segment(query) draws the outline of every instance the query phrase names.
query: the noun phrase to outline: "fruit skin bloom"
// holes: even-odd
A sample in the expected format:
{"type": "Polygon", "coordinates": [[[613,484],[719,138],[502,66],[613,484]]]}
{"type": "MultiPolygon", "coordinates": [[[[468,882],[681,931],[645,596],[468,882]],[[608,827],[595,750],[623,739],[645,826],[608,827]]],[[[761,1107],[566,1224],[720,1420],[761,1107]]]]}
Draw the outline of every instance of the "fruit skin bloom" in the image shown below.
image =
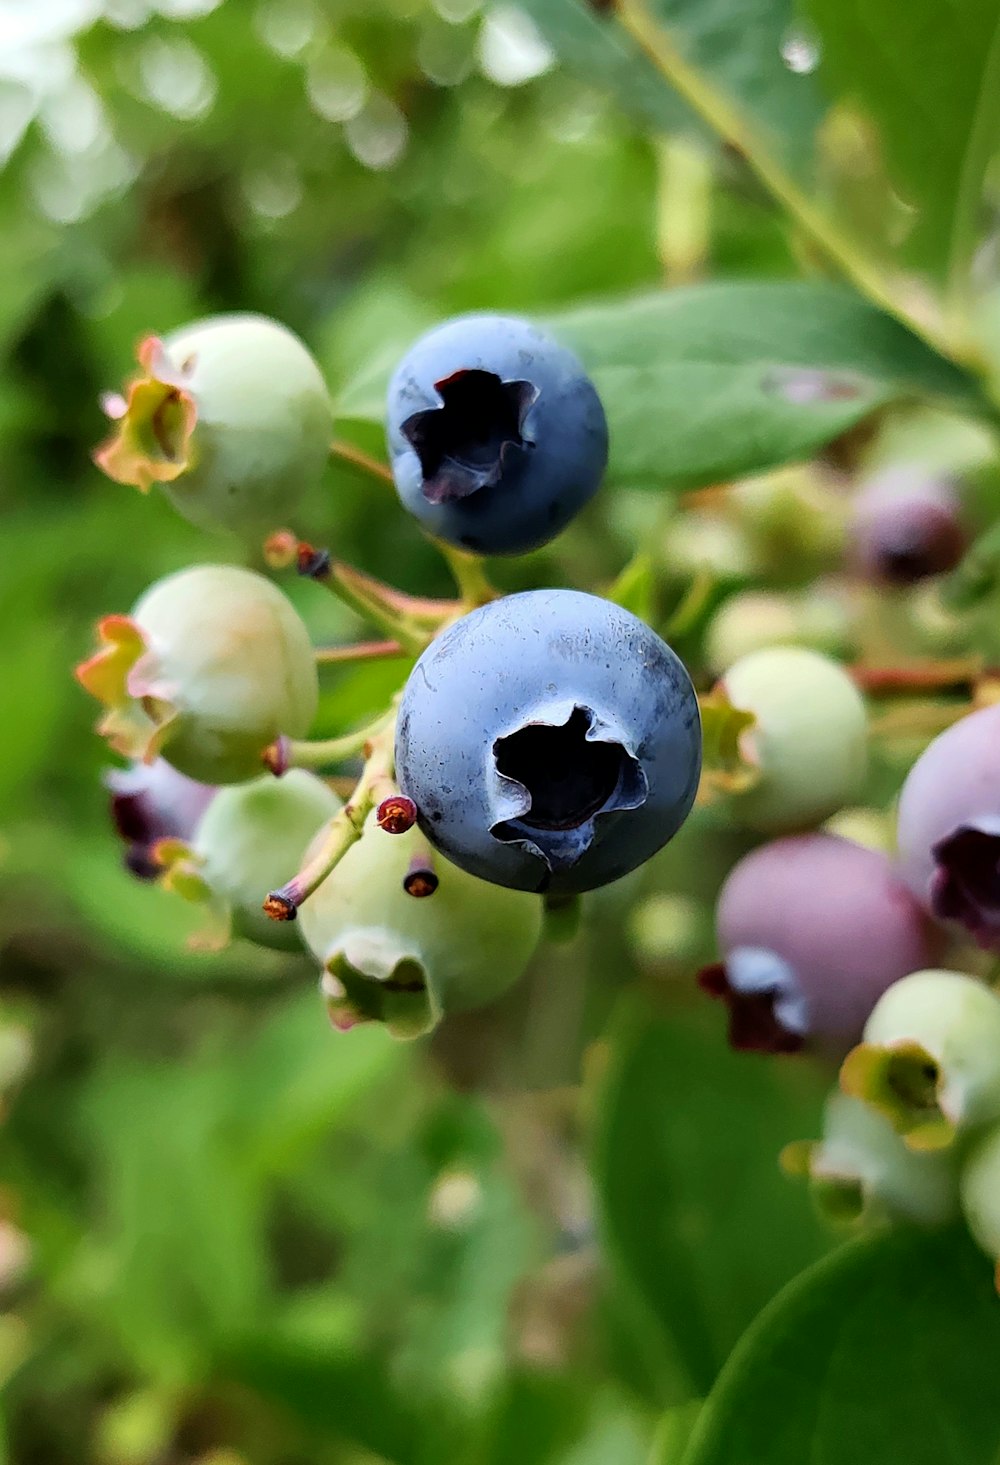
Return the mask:
{"type": "Polygon", "coordinates": [[[420,829],[449,859],[480,878],[517,889],[573,894],[604,885],[642,864],[677,832],[693,804],[701,767],[700,719],[696,696],[685,668],[671,649],[635,615],[597,597],[570,590],[540,590],[505,597],[464,616],[428,647],[411,672],[400,703],[395,752],[400,789],[417,804],[420,829]]]}
{"type": "Polygon", "coordinates": [[[945,1148],[961,1133],[1000,1118],[1000,1000],[985,984],[963,973],[932,969],[914,972],[889,988],[877,1003],[864,1027],[863,1041],[845,1058],[840,1075],[841,1088],[884,1114],[913,1149],[945,1148]]]}
{"type": "Polygon", "coordinates": [[[896,878],[887,856],[839,837],[821,832],[777,840],[752,851],[735,866],[721,890],[716,911],[717,940],[723,963],[704,969],[698,980],[710,994],[726,1000],[730,1010],[730,1043],[734,1048],[770,1052],[796,1050],[806,1045],[843,1051],[857,1039],[878,998],[895,981],[932,960],[936,947],[932,927],[908,891],[896,878]]]}
{"type": "Polygon", "coordinates": [[[433,1028],[444,1014],[483,1005],[496,999],[520,977],[542,935],[542,903],[528,894],[501,889],[473,877],[433,853],[417,828],[396,836],[379,829],[374,813],[367,822],[361,840],[351,847],[329,877],[301,906],[297,924],[306,943],[325,971],[322,986],[332,1023],[343,1031],[362,1021],[383,1021],[396,1037],[414,1037],[433,1028]],[[431,893],[419,899],[406,891],[415,868],[428,870],[437,882],[431,893]]]}
{"type": "Polygon", "coordinates": [[[270,920],[261,908],[264,896],[299,867],[306,848],[322,825],[339,811],[342,802],[321,779],[304,770],[292,769],[279,779],[267,774],[248,783],[220,790],[201,820],[192,840],[193,863],[212,900],[230,924],[231,934],[274,949],[299,950],[302,944],[297,924],[270,920]]]}
{"type": "Polygon", "coordinates": [[[111,478],[147,491],[156,482],[183,516],[203,528],[230,530],[250,538],[287,521],[306,491],[319,480],[329,455],[332,415],[329,393],[317,363],[299,339],[279,323],[257,314],[230,314],[199,320],[160,340],[152,336],[141,344],[138,355],[142,374],[127,387],[127,398],[107,397],[105,405],[118,424],[113,437],[95,453],[95,461],[111,478]]]}
{"type": "Polygon", "coordinates": [[[916,897],[938,920],[958,923],[981,948],[1000,953],[1000,704],[967,715],[936,738],[914,764],[904,784],[899,801],[897,835],[901,873],[916,897]]]}
{"type": "Polygon", "coordinates": [[[879,473],[862,486],[852,502],[849,532],[849,554],[857,573],[877,583],[905,586],[956,567],[964,552],[968,539],[961,522],[959,501],[952,483],[915,465],[895,465],[879,473]]]}
{"type": "Polygon", "coordinates": [[[575,355],[525,320],[490,314],[470,314],[443,323],[419,339],[396,368],[388,391],[387,436],[394,479],[402,503],[430,533],[456,546],[482,554],[519,554],[554,539],[598,489],[608,457],[608,432],[604,411],[596,390],[575,355]]]}
{"type": "Polygon", "coordinates": [[[130,616],[108,616],[98,626],[103,648],[76,669],[79,682],[109,709],[97,727],[117,752],[150,763],[161,754],[175,769],[201,782],[217,784],[239,783],[260,773],[262,751],[281,733],[296,739],[308,731],[319,700],[314,654],[305,626],[287,599],[266,578],[239,567],[208,565],[184,570],[158,581],[139,599],[130,616]]]}
{"type": "Polygon", "coordinates": [[[741,735],[741,749],[748,763],[759,772],[759,780],[746,791],[732,796],[728,808],[735,821],[765,833],[788,833],[812,827],[858,799],[867,771],[867,719],[863,699],[843,667],[826,657],[803,647],[787,646],[761,649],[732,664],[719,684],[734,707],[753,714],[756,722],[741,735]]]}

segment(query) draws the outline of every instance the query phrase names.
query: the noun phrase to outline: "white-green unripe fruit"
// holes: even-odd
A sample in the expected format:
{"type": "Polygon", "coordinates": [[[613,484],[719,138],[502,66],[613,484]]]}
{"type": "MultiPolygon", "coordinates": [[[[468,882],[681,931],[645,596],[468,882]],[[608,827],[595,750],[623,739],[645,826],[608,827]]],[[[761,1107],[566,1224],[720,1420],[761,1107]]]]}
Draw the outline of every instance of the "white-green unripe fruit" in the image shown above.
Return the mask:
{"type": "Polygon", "coordinates": [[[146,489],[157,482],[182,516],[204,528],[225,528],[250,538],[286,523],[307,489],[318,481],[329,455],[332,421],[331,398],[317,363],[298,337],[274,320],[255,314],[228,314],[193,322],[160,341],[151,337],[140,346],[139,361],[145,375],[132,383],[117,409],[117,433],[97,455],[98,464],[114,479],[146,489]]]}
{"type": "Polygon", "coordinates": [[[189,568],[158,581],[140,598],[130,617],[110,616],[99,627],[105,646],[76,673],[84,686],[110,709],[99,727],[114,748],[125,756],[149,762],[159,755],[186,776],[211,785],[243,782],[261,772],[263,751],[281,734],[297,739],[307,733],[319,703],[315,658],[306,627],[286,597],[266,578],[239,567],[206,565],[189,568]]]}
{"type": "Polygon", "coordinates": [[[542,907],[537,896],[493,885],[466,873],[433,852],[418,828],[398,836],[380,830],[373,815],[367,822],[361,839],[350,849],[324,883],[300,907],[298,920],[305,942],[324,969],[323,989],[333,1023],[345,1029],[363,1020],[382,1020],[397,1037],[413,1037],[432,1028],[444,1014],[487,1004],[508,989],[524,971],[542,932],[542,907]],[[433,893],[420,898],[408,893],[403,884],[412,871],[426,864],[438,881],[433,893]]]}
{"type": "Polygon", "coordinates": [[[909,1149],[887,1119],[856,1099],[836,1091],[828,1098],[824,1111],[823,1136],[819,1143],[808,1147],[807,1169],[819,1207],[832,1219],[850,1220],[883,1216],[930,1226],[945,1223],[956,1214],[958,1203],[958,1178],[952,1152],[921,1153],[909,1149]]]}
{"type": "Polygon", "coordinates": [[[986,1131],[976,1142],[964,1160],[961,1175],[961,1197],[962,1209],[969,1229],[979,1246],[997,1263],[997,1285],[1000,1290],[1000,1123],[986,1131]]]}
{"type": "Polygon", "coordinates": [[[195,830],[192,845],[197,872],[215,900],[225,906],[233,934],[274,949],[294,950],[302,948],[297,923],[271,920],[261,907],[268,893],[291,878],[301,866],[305,851],[320,828],[341,809],[341,801],[321,779],[306,770],[292,769],[279,779],[267,774],[249,783],[220,789],[195,830]]]}
{"type": "Polygon", "coordinates": [[[759,650],[731,665],[720,685],[733,707],[753,714],[754,724],[741,734],[740,744],[744,757],[758,772],[757,781],[745,791],[731,796],[731,815],[745,826],[766,833],[792,832],[812,828],[846,805],[857,802],[867,771],[867,717],[862,697],[843,667],[828,658],[804,647],[783,646],[759,650]]]}
{"type": "Polygon", "coordinates": [[[865,1025],[862,1043],[846,1057],[841,1072],[841,1088],[883,1113],[913,1149],[944,1148],[959,1134],[1000,1119],[1000,999],[981,982],[962,973],[928,969],[909,975],[889,988],[878,1001],[865,1025]]]}

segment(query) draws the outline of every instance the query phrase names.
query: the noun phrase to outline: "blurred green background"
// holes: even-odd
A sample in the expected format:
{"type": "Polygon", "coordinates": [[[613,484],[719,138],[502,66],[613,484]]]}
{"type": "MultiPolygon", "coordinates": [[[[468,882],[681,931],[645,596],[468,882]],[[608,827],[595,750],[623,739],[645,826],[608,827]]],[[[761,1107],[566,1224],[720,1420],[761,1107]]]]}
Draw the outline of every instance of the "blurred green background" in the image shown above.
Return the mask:
{"type": "MultiPolygon", "coordinates": [[[[0,1458],[21,1465],[399,1465],[448,1460],[458,1465],[669,1465],[731,1346],[778,1288],[830,1245],[804,1195],[777,1171],[783,1143],[816,1132],[826,1074],[729,1054],[718,1012],[702,1009],[690,976],[711,951],[711,894],[745,844],[708,811],[647,869],[588,900],[576,940],[542,948],[526,981],[497,1008],[446,1023],[431,1042],[406,1047],[367,1027],[339,1038],[327,1028],[310,963],[239,946],[211,958],[187,950],[197,914],[124,874],[108,820],[93,705],[71,678],[101,613],[126,610],[153,578],[197,560],[261,561],[259,547],[208,538],[175,517],[164,500],[109,483],[89,462],[104,429],[97,397],[127,376],[137,339],[217,310],[262,310],[296,329],[318,355],[335,396],[441,316],[476,307],[543,313],[568,303],[719,274],[788,275],[796,251],[737,157],[711,154],[685,133],[658,141],[604,96],[563,72],[523,10],[454,0],[5,0],[0,5],[0,608],[0,1075],[5,1086],[0,1158],[0,1458]]],[[[756,545],[697,505],[673,537],[659,496],[616,487],[549,549],[495,569],[504,588],[551,583],[605,589],[631,560],[634,598],[705,676],[702,629],[719,596],[762,575],[779,584],[807,579],[829,553],[827,514],[811,517],[786,483],[756,545]]],[[[449,594],[446,569],[379,483],[334,463],[295,529],[406,589],[449,594]]],[[[382,705],[400,673],[392,666],[325,670],[321,731],[345,730],[382,705]]],[[[346,639],[359,628],[315,586],[281,579],[319,640],[346,639]]]]}

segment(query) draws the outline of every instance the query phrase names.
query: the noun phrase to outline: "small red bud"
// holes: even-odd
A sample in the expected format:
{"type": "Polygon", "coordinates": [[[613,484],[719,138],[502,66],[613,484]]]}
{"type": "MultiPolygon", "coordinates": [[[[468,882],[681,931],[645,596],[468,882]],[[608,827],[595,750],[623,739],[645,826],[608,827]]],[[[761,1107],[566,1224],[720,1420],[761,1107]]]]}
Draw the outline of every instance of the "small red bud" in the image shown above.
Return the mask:
{"type": "Polygon", "coordinates": [[[395,835],[404,834],[412,828],[417,818],[417,808],[413,800],[401,794],[394,794],[383,800],[376,809],[376,819],[380,828],[387,833],[395,835]]]}
{"type": "Polygon", "coordinates": [[[427,853],[422,852],[413,857],[408,871],[403,880],[403,889],[409,895],[415,898],[422,899],[433,895],[438,887],[439,880],[432,866],[431,856],[427,853]]]}

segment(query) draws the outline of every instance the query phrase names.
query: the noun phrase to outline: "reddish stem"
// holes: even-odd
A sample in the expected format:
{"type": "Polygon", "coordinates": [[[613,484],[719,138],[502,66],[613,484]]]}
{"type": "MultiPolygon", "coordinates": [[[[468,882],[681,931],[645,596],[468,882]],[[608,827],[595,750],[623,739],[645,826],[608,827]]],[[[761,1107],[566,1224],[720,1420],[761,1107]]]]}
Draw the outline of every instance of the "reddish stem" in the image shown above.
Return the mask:
{"type": "Polygon", "coordinates": [[[381,640],[342,645],[316,648],[315,657],[318,664],[333,664],[366,660],[387,659],[404,656],[408,654],[397,640],[381,640]]]}
{"type": "Polygon", "coordinates": [[[951,660],[931,661],[896,667],[855,664],[850,669],[853,679],[861,690],[873,696],[889,697],[934,691],[969,691],[982,674],[983,668],[981,661],[975,658],[959,658],[951,660]]]}

